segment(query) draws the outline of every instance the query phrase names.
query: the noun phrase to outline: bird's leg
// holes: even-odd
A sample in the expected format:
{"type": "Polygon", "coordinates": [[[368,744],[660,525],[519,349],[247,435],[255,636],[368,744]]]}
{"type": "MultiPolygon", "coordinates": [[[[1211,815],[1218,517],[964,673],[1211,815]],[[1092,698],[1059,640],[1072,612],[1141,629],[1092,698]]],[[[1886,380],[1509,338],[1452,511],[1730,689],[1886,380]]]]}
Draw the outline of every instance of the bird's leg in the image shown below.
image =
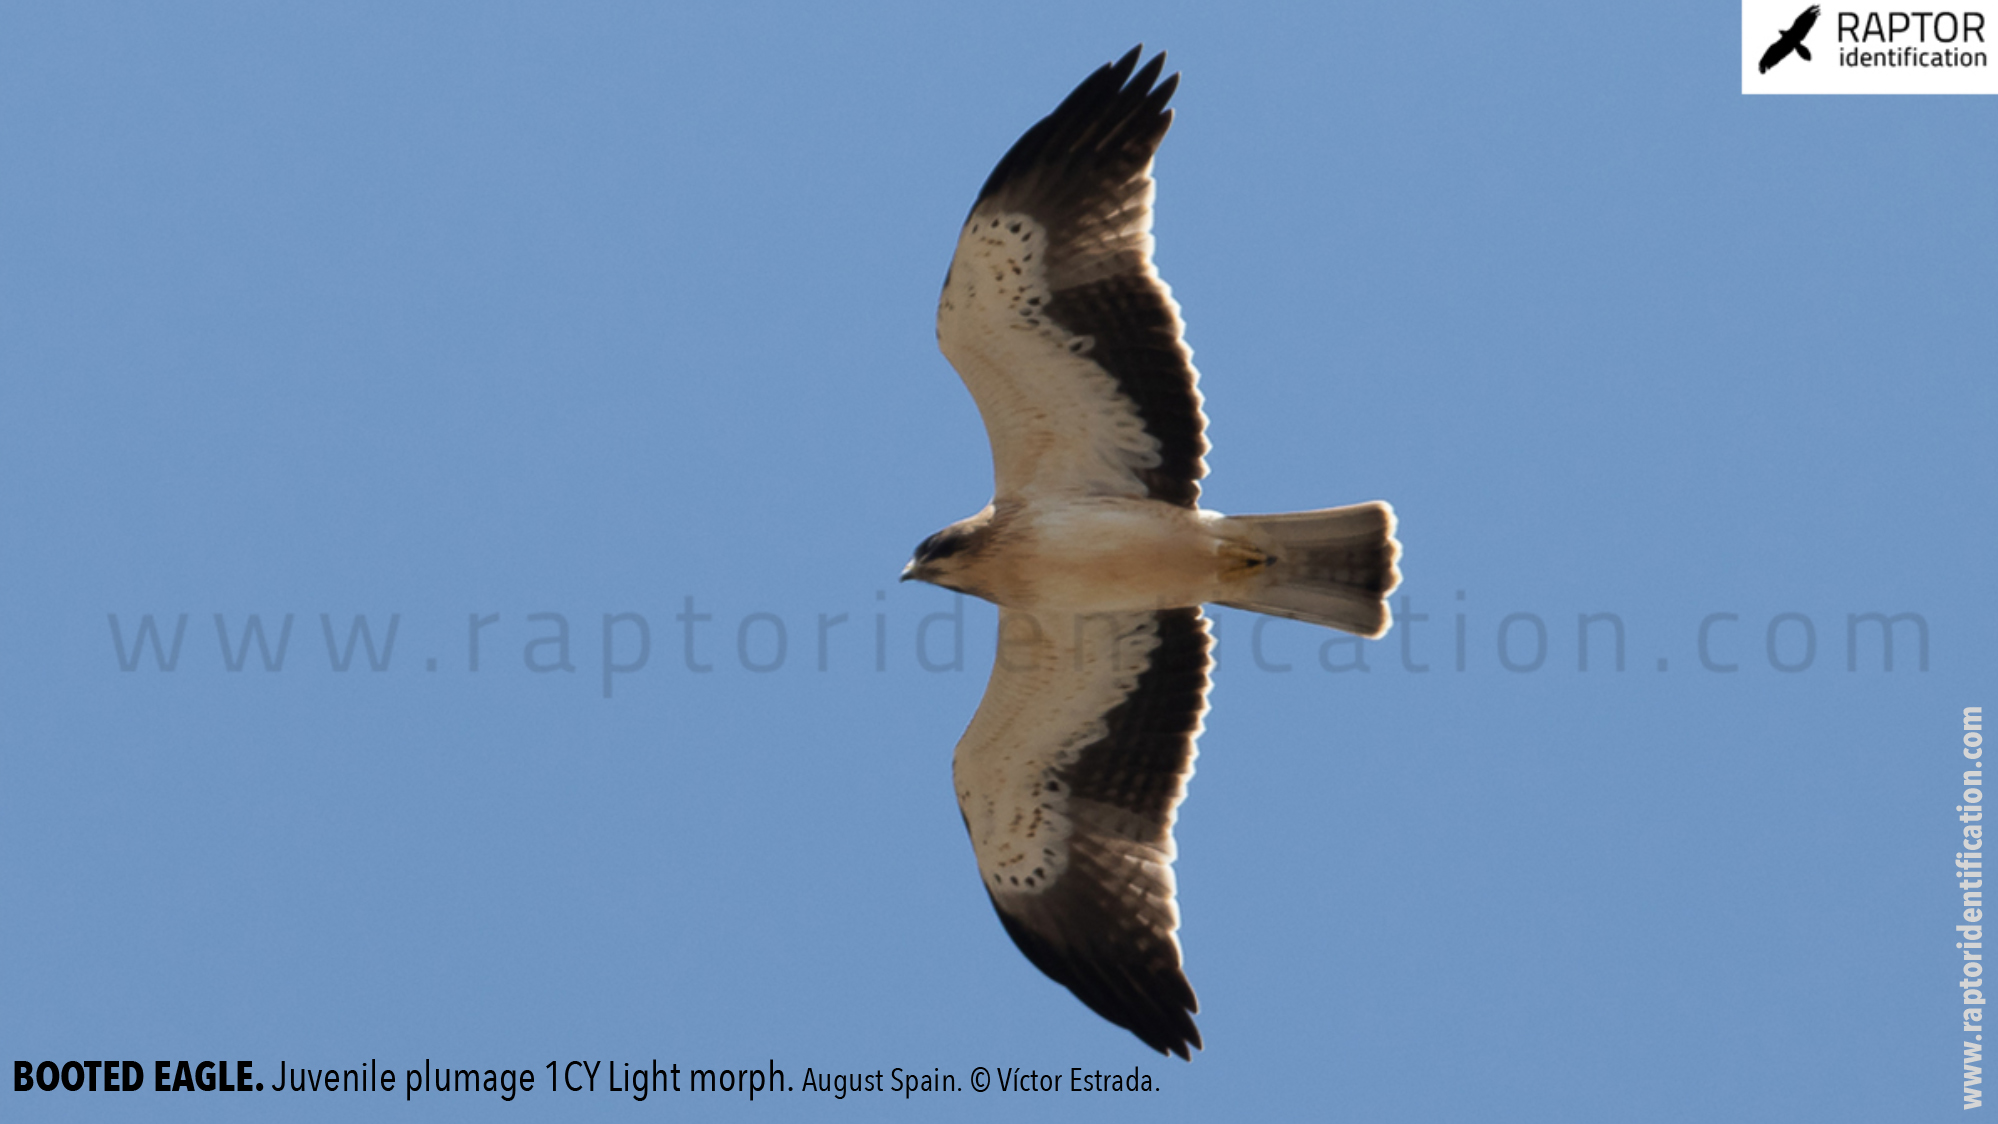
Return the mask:
{"type": "Polygon", "coordinates": [[[1266,552],[1246,542],[1227,541],[1221,544],[1217,552],[1221,560],[1219,576],[1223,582],[1243,581],[1255,576],[1275,562],[1275,558],[1266,552]]]}

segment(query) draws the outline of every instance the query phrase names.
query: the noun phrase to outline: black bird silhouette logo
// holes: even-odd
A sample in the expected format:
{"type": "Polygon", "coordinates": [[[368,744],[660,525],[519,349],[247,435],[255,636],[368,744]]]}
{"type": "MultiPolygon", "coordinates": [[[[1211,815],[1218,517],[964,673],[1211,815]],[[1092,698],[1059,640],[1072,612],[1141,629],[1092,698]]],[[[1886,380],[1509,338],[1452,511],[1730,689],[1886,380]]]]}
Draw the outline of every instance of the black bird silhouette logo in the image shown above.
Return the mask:
{"type": "Polygon", "coordinates": [[[1813,27],[1820,13],[1819,5],[1812,5],[1799,15],[1791,26],[1761,56],[1758,72],[1765,73],[1784,59],[1793,51],[1806,61],[1811,61],[1812,55],[1803,42],[1813,27]]]}

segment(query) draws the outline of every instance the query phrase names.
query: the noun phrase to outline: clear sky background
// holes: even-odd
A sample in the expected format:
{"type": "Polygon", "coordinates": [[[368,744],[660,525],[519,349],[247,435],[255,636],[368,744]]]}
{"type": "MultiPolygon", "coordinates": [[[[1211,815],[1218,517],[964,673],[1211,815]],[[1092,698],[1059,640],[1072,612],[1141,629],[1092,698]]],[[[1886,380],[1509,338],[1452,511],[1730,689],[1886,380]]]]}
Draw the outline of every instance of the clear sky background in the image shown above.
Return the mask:
{"type": "MultiPolygon", "coordinates": [[[[531,1068],[520,1117],[1938,1121],[1961,1115],[1954,863],[1961,707],[1998,705],[1991,447],[1998,337],[1998,102],[1739,95],[1739,10],[1731,5],[17,6],[0,15],[0,1060],[252,1058],[260,1080],[286,1066],[531,1068]],[[1042,977],[1006,939],[977,881],[948,773],[991,661],[993,610],[927,586],[897,586],[914,543],[990,494],[985,436],[968,395],[934,347],[933,309],[959,223],[993,162],[1094,66],[1147,43],[1185,74],[1159,165],[1158,264],[1184,306],[1212,418],[1208,503],[1225,512],[1391,501],[1406,546],[1395,630],[1382,642],[1224,612],[1213,710],[1177,836],[1187,964],[1208,1046],[1190,1065],[1152,1054],[1042,977]],[[546,1063],[953,1074],[976,1066],[1150,1074],[1160,1091],[1138,1095],[692,1096],[550,1093],[546,1063]],[[613,675],[606,698],[606,614],[650,630],[644,666],[613,675]],[[357,613],[388,658],[333,671],[322,613],[342,647],[357,613]],[[282,671],[220,645],[291,618],[282,671]],[[170,645],[186,614],[177,664],[127,654],[149,613],[170,645]],[[1917,613],[1884,669],[1878,626],[1848,616],[1917,613]]],[[[489,1118],[497,1094],[0,1094],[13,1119],[489,1118]]],[[[613,625],[609,661],[640,663],[640,627],[613,625]]]]}

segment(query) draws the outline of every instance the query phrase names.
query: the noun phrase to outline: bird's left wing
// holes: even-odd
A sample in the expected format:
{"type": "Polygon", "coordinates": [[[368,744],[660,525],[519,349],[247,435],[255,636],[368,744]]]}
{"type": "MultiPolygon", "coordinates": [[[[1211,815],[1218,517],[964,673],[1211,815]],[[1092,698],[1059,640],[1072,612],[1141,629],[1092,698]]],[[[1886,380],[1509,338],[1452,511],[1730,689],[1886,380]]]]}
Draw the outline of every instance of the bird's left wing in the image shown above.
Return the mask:
{"type": "Polygon", "coordinates": [[[1008,933],[1031,962],[1108,1020],[1131,1031],[1152,1048],[1185,1057],[1202,1043],[1191,1016],[1198,1004],[1181,966],[1173,870],[1175,812],[1192,771],[1208,687],[1209,635],[1199,608],[1062,617],[1001,609],[999,650],[985,696],[954,756],[954,781],[983,882],[1008,933]]]}
{"type": "Polygon", "coordinates": [[[1189,508],[1197,502],[1207,446],[1197,378],[1175,303],[1152,265],[1151,163],[1172,118],[1167,106],[1178,76],[1160,79],[1163,54],[1138,70],[1136,50],[1090,75],[1056,110],[1024,134],[994,169],[963,228],[938,308],[938,341],[979,405],[992,447],[997,499],[1052,494],[1144,496],[1189,508]]]}

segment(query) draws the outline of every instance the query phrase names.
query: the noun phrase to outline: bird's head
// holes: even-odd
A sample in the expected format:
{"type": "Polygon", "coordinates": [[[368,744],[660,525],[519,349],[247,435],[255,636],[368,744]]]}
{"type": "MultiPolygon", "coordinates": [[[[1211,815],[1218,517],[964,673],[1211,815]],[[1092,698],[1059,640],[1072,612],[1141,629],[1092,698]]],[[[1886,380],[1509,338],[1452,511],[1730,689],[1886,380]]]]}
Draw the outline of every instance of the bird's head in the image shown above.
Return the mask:
{"type": "Polygon", "coordinates": [[[957,589],[962,588],[951,580],[962,570],[963,554],[972,547],[972,534],[959,526],[953,525],[926,538],[916,547],[911,559],[904,567],[899,580],[920,580],[948,588],[957,589]]]}
{"type": "Polygon", "coordinates": [[[991,508],[954,524],[926,538],[916,547],[912,557],[901,573],[901,581],[919,580],[957,591],[980,596],[974,570],[981,557],[990,521],[991,508]]]}

